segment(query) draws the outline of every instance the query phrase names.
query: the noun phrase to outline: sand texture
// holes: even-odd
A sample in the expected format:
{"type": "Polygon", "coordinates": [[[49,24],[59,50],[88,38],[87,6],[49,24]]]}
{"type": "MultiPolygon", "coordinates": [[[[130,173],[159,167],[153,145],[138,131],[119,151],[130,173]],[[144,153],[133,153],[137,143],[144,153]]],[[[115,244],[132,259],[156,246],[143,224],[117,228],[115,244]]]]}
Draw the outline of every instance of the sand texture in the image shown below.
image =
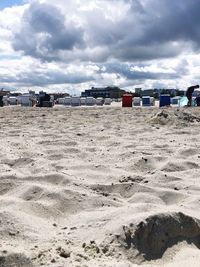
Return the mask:
{"type": "Polygon", "coordinates": [[[161,266],[165,267],[182,266],[200,266],[200,121],[200,108],[122,108],[117,106],[92,108],[68,108],[56,107],[52,109],[42,108],[5,107],[0,109],[0,250],[0,267],[36,267],[40,266],[67,267],[141,267],[161,266]]]}

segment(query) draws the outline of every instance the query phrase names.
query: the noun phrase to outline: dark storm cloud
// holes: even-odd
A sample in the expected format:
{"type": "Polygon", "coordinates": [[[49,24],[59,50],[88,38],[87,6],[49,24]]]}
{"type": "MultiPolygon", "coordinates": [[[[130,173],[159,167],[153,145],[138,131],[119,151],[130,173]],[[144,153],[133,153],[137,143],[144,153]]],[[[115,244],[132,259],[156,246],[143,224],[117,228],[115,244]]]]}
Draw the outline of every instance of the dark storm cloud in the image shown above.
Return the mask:
{"type": "Polygon", "coordinates": [[[118,76],[122,76],[128,79],[129,80],[140,80],[149,79],[153,80],[162,79],[173,79],[180,78],[180,76],[176,73],[175,72],[171,73],[167,73],[163,71],[155,72],[143,70],[136,70],[133,68],[134,66],[130,64],[112,63],[108,63],[104,65],[99,72],[102,73],[110,73],[115,74],[118,76]]]}
{"type": "Polygon", "coordinates": [[[110,57],[124,61],[147,60],[163,58],[175,57],[185,51],[192,49],[196,50],[200,48],[200,18],[199,14],[200,6],[200,1],[198,0],[185,1],[181,0],[172,1],[166,0],[145,0],[143,6],[142,1],[137,0],[125,1],[125,2],[130,4],[130,8],[125,17],[124,17],[116,22],[111,20],[98,11],[88,15],[88,27],[85,31],[89,33],[89,42],[90,44],[109,47],[110,51],[110,57]]]}
{"type": "Polygon", "coordinates": [[[27,72],[24,71],[15,76],[6,75],[0,75],[0,79],[2,83],[14,83],[23,86],[42,86],[58,84],[75,84],[84,83],[89,81],[93,81],[94,78],[91,76],[77,73],[77,74],[72,73],[68,74],[61,72],[63,71],[44,70],[41,69],[37,70],[30,70],[32,71],[27,70],[27,72]]]}
{"type": "Polygon", "coordinates": [[[13,46],[15,50],[21,50],[27,55],[28,55],[45,60],[56,60],[58,55],[57,55],[60,50],[71,50],[75,47],[79,47],[83,46],[83,34],[82,30],[71,23],[65,24],[65,18],[58,8],[52,5],[46,4],[40,4],[35,2],[25,11],[22,22],[22,27],[20,32],[16,34],[14,39],[13,46]]]}
{"type": "Polygon", "coordinates": [[[135,3],[140,1],[132,0],[132,7],[129,16],[134,15],[135,11],[138,21],[138,25],[142,31],[143,28],[142,34],[140,36],[136,36],[135,41],[141,43],[145,44],[169,42],[174,41],[186,41],[193,42],[199,44],[200,42],[200,31],[199,27],[200,19],[199,12],[200,4],[199,0],[178,0],[169,2],[168,0],[149,0],[145,2],[147,4],[144,6],[140,5],[140,8],[136,9],[141,11],[138,13],[135,8],[135,3]]]}
{"type": "MultiPolygon", "coordinates": [[[[80,11],[80,19],[84,19],[84,28],[76,27],[76,23],[66,23],[65,18],[59,9],[52,4],[40,4],[36,2],[29,7],[25,12],[23,18],[21,31],[14,36],[13,46],[15,50],[21,50],[26,54],[44,60],[55,60],[72,61],[77,59],[81,61],[91,61],[95,62],[112,59],[129,62],[134,61],[142,61],[163,58],[175,57],[183,52],[191,49],[198,50],[200,47],[200,15],[199,17],[200,4],[200,0],[178,0],[174,1],[164,0],[124,0],[124,4],[130,6],[125,15],[117,19],[111,19],[105,12],[98,8],[87,11],[80,11]]],[[[110,4],[115,6],[116,0],[111,0],[110,4]]],[[[69,18],[71,14],[65,14],[69,18]]]]}

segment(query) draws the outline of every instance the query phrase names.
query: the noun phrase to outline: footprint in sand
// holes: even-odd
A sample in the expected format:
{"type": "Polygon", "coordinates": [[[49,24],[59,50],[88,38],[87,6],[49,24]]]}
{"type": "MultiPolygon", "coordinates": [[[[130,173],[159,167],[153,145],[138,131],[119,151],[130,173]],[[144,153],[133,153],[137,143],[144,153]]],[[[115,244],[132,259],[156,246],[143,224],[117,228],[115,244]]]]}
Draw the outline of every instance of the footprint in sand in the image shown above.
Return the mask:
{"type": "Polygon", "coordinates": [[[178,162],[169,162],[163,167],[162,167],[161,171],[170,172],[179,172],[184,171],[190,169],[199,169],[199,165],[193,162],[189,161],[180,161],[178,162]]]}
{"type": "Polygon", "coordinates": [[[199,154],[199,150],[195,148],[188,148],[190,149],[180,150],[179,153],[180,157],[186,158],[194,156],[199,154]]]}

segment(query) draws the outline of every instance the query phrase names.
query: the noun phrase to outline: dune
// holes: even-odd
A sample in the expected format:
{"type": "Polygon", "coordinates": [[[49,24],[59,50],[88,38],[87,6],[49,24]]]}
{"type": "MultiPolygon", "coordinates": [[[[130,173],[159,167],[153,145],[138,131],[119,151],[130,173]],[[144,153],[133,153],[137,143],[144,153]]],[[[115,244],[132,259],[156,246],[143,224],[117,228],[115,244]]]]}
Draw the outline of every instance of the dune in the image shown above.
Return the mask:
{"type": "Polygon", "coordinates": [[[200,258],[200,214],[199,210],[200,194],[199,170],[200,166],[200,129],[199,125],[200,117],[198,108],[123,108],[116,105],[105,107],[66,108],[56,107],[52,109],[41,108],[4,107],[0,109],[0,120],[1,124],[0,135],[1,140],[0,147],[0,239],[0,267],[34,267],[43,266],[68,267],[72,266],[81,267],[138,267],[161,266],[165,267],[182,266],[199,266],[200,258]]]}

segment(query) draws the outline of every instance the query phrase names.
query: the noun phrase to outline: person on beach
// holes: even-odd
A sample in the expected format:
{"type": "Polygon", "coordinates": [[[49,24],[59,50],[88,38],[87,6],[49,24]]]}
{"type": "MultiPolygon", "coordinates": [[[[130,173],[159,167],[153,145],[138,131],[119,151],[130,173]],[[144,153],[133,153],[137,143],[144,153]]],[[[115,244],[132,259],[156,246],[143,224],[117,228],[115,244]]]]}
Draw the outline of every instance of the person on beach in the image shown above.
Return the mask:
{"type": "Polygon", "coordinates": [[[199,88],[199,85],[194,85],[196,86],[191,86],[187,88],[186,95],[188,99],[188,103],[187,106],[192,106],[192,95],[195,89],[199,88]]]}

